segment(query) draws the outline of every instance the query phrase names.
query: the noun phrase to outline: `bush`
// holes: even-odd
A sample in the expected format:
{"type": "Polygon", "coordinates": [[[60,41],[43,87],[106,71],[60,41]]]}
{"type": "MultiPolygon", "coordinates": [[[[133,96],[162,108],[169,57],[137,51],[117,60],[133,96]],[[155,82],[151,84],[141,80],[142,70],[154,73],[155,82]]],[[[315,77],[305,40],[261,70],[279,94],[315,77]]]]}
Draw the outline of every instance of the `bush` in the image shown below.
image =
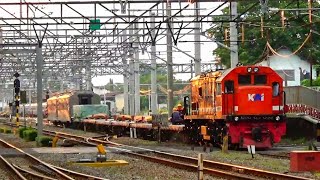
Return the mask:
{"type": "Polygon", "coordinates": [[[12,133],[11,129],[4,129],[4,133],[8,134],[12,133]]]}
{"type": "Polygon", "coordinates": [[[0,133],[4,133],[4,128],[0,128],[0,133]]]}
{"type": "Polygon", "coordinates": [[[51,147],[52,145],[52,138],[47,136],[37,136],[36,138],[36,142],[38,146],[45,147],[51,147]]]}
{"type": "Polygon", "coordinates": [[[20,138],[24,138],[23,133],[26,129],[27,130],[29,129],[25,127],[20,128],[18,129],[19,135],[20,138]]]}
{"type": "MultiPolygon", "coordinates": [[[[301,81],[301,85],[305,86],[310,87],[310,79],[305,79],[301,81]]],[[[312,86],[320,86],[320,77],[316,78],[318,79],[312,80],[312,86]]]]}
{"type": "Polygon", "coordinates": [[[32,129],[28,129],[24,131],[23,132],[23,138],[27,141],[35,141],[35,140],[37,136],[37,130],[32,129]]]}

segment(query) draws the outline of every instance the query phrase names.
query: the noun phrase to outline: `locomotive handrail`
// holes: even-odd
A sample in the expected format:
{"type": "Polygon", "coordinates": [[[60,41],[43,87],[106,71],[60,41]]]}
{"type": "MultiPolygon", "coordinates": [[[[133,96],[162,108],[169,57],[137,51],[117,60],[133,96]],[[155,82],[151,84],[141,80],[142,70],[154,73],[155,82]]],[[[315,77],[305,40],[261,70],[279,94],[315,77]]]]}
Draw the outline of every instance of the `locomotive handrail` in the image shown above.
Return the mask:
{"type": "MultiPolygon", "coordinates": [[[[282,108],[283,106],[282,111],[283,115],[285,115],[286,111],[285,113],[286,101],[286,92],[284,91],[280,92],[283,94],[283,103],[281,104],[283,104],[282,108]]],[[[279,112],[281,110],[281,106],[279,102],[279,112]]],[[[281,100],[281,96],[279,96],[280,98],[280,102],[281,100]]]]}

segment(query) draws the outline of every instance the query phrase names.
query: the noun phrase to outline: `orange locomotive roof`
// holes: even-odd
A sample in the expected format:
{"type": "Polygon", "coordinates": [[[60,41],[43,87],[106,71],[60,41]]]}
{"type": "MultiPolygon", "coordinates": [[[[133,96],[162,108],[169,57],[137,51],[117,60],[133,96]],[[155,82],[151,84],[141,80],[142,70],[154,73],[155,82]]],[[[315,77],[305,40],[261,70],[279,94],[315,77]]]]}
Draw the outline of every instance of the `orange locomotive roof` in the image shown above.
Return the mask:
{"type": "Polygon", "coordinates": [[[208,77],[217,77],[222,76],[220,75],[224,72],[220,71],[213,71],[211,72],[203,73],[192,78],[190,81],[195,81],[201,79],[199,78],[208,77]]]}

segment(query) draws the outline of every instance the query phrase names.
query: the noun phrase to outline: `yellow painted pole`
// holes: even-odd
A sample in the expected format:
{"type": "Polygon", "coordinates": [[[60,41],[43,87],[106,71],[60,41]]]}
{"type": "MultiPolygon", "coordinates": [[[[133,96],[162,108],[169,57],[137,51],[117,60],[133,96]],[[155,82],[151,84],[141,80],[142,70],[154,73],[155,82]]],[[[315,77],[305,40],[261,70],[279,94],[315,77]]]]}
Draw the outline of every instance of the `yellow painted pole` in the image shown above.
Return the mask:
{"type": "Polygon", "coordinates": [[[56,145],[58,141],[59,137],[57,136],[55,136],[52,141],[52,147],[56,147],[58,145],[56,145]]]}

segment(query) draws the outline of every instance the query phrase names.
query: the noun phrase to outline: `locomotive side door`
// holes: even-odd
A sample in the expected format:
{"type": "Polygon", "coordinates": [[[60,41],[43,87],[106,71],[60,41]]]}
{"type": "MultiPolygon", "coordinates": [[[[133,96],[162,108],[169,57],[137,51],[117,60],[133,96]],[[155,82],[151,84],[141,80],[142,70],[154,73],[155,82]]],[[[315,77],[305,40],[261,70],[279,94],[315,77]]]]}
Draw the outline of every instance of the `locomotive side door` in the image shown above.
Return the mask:
{"type": "Polygon", "coordinates": [[[234,88],[234,81],[232,80],[225,80],[223,84],[223,95],[222,99],[223,103],[223,114],[226,115],[234,114],[235,108],[235,98],[234,93],[235,95],[234,88]]]}

